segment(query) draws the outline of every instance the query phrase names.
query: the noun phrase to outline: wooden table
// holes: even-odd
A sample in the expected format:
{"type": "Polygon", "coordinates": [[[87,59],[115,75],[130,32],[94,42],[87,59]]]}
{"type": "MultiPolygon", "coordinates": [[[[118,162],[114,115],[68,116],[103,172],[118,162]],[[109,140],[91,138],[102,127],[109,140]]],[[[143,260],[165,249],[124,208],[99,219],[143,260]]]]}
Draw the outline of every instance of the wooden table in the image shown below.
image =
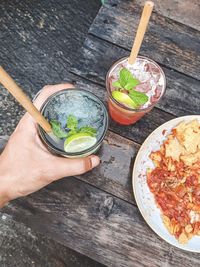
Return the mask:
{"type": "MultiPolygon", "coordinates": [[[[167,90],[164,98],[153,110],[133,126],[120,126],[111,120],[108,134],[99,153],[102,161],[101,165],[91,172],[81,176],[66,178],[54,183],[40,191],[25,198],[16,200],[4,208],[4,212],[11,213],[16,220],[23,222],[32,228],[40,232],[45,233],[56,240],[108,266],[120,267],[137,266],[200,266],[200,254],[182,251],[170,245],[157,236],[148,226],[140,214],[135,202],[132,189],[132,169],[136,153],[147,136],[156,128],[163,123],[178,116],[193,114],[200,114],[200,71],[200,24],[199,20],[200,4],[198,0],[191,1],[187,0],[170,1],[166,0],[155,0],[155,9],[140,53],[153,59],[161,65],[166,75],[167,81],[167,90]]],[[[139,0],[107,0],[105,5],[101,9],[90,29],[88,37],[82,47],[70,74],[71,80],[75,81],[77,86],[88,90],[94,93],[106,102],[105,77],[107,70],[116,59],[129,54],[141,12],[143,1],[139,0]]]]}

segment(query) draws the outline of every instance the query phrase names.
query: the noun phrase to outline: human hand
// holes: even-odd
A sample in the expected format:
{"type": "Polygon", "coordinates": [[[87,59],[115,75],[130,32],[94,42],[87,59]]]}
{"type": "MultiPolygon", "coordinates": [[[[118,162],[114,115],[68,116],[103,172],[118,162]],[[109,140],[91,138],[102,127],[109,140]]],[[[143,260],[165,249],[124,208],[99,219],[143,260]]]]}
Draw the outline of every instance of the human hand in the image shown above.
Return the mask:
{"type": "MultiPolygon", "coordinates": [[[[9,140],[8,143],[0,157],[0,207],[13,199],[30,194],[42,188],[50,183],[63,177],[82,174],[90,170],[98,165],[100,161],[98,157],[93,155],[85,158],[69,159],[56,156],[50,153],[43,144],[38,135],[37,130],[37,125],[33,118],[27,113],[22,118],[9,140]]],[[[70,84],[61,84],[57,85],[49,85],[44,87],[39,95],[34,102],[35,106],[39,109],[44,101],[52,94],[60,90],[74,87],[70,84]]]]}

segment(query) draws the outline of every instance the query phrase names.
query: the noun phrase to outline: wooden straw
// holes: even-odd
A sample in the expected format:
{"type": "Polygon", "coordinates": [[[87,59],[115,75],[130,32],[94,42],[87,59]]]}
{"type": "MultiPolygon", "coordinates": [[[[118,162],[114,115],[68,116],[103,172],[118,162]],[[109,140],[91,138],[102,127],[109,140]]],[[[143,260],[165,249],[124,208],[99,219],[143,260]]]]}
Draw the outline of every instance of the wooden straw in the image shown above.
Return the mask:
{"type": "Polygon", "coordinates": [[[144,6],[142,14],[139,25],[137,31],[136,35],[132,48],[130,56],[128,60],[129,65],[130,64],[134,64],[135,61],[139,52],[144,36],[144,35],[146,31],[151,14],[153,9],[154,3],[151,1],[146,1],[144,6]]]}
{"type": "Polygon", "coordinates": [[[33,104],[31,101],[25,94],[22,90],[9,75],[0,65],[0,82],[15,98],[24,108],[35,120],[44,130],[44,131],[48,133],[52,132],[51,126],[50,124],[38,110],[33,104]]]}

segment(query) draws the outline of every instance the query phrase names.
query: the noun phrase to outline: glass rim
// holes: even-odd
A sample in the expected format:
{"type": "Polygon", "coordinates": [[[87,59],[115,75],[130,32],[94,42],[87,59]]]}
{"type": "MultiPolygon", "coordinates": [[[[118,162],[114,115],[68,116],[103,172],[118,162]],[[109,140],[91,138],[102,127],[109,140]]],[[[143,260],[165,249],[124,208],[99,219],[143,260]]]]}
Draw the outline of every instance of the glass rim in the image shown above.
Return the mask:
{"type": "Polygon", "coordinates": [[[63,89],[57,92],[56,92],[47,98],[42,105],[40,109],[40,112],[43,114],[44,111],[47,106],[52,99],[58,95],[62,94],[67,91],[68,92],[70,91],[85,92],[89,95],[90,95],[96,99],[103,109],[103,112],[105,116],[105,124],[103,132],[101,136],[98,141],[94,145],[87,149],[83,150],[79,152],[65,152],[64,149],[62,150],[53,145],[46,137],[45,134],[47,134],[42,128],[39,124],[37,124],[39,133],[39,135],[47,146],[54,152],[59,155],[63,155],[71,157],[79,156],[89,153],[90,151],[94,151],[100,145],[104,139],[108,129],[109,119],[107,110],[105,105],[101,99],[91,92],[84,89],[76,88],[70,88],[68,89],[63,89]]]}
{"type": "Polygon", "coordinates": [[[123,109],[126,110],[134,112],[144,112],[149,110],[153,108],[163,96],[165,94],[166,88],[166,77],[164,72],[160,66],[155,61],[150,58],[146,56],[142,56],[138,55],[137,58],[145,59],[151,62],[157,66],[161,72],[163,76],[164,80],[164,84],[162,92],[158,100],[154,103],[145,108],[137,109],[131,108],[123,105],[113,98],[111,93],[109,89],[109,85],[108,80],[109,75],[115,66],[120,62],[124,60],[129,58],[129,56],[126,56],[119,59],[112,64],[108,71],[106,75],[106,86],[107,92],[112,101],[118,106],[123,109]]]}

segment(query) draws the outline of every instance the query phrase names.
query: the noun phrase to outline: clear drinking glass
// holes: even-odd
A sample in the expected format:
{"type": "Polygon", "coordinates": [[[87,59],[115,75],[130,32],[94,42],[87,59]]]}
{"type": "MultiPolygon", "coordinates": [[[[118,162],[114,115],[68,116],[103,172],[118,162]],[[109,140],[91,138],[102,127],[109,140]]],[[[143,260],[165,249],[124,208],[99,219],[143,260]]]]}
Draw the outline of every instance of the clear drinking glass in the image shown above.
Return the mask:
{"type": "Polygon", "coordinates": [[[117,61],[112,65],[107,74],[106,79],[106,85],[108,96],[108,101],[109,113],[112,119],[120,124],[125,125],[129,125],[134,123],[137,121],[153,108],[163,95],[165,91],[166,87],[166,80],[164,72],[158,64],[152,60],[146,57],[142,56],[138,56],[135,63],[132,65],[128,64],[128,57],[125,57],[117,61]],[[132,108],[118,102],[112,96],[112,91],[117,89],[112,86],[112,83],[118,80],[120,69],[126,67],[141,83],[135,87],[136,90],[147,94],[150,100],[138,109],[132,108]]]}
{"type": "Polygon", "coordinates": [[[75,116],[78,120],[79,127],[87,126],[91,126],[97,130],[96,143],[87,149],[82,151],[71,153],[67,153],[64,149],[64,139],[61,139],[59,143],[54,142],[44,130],[38,125],[39,134],[42,140],[51,152],[62,156],[72,158],[79,157],[83,157],[87,156],[96,152],[100,146],[104,138],[108,128],[108,114],[105,106],[101,100],[93,94],[88,91],[81,89],[75,89],[65,89],[58,92],[52,95],[45,101],[40,110],[41,112],[48,121],[55,120],[59,121],[63,128],[65,128],[67,117],[71,115],[75,116]]]}

